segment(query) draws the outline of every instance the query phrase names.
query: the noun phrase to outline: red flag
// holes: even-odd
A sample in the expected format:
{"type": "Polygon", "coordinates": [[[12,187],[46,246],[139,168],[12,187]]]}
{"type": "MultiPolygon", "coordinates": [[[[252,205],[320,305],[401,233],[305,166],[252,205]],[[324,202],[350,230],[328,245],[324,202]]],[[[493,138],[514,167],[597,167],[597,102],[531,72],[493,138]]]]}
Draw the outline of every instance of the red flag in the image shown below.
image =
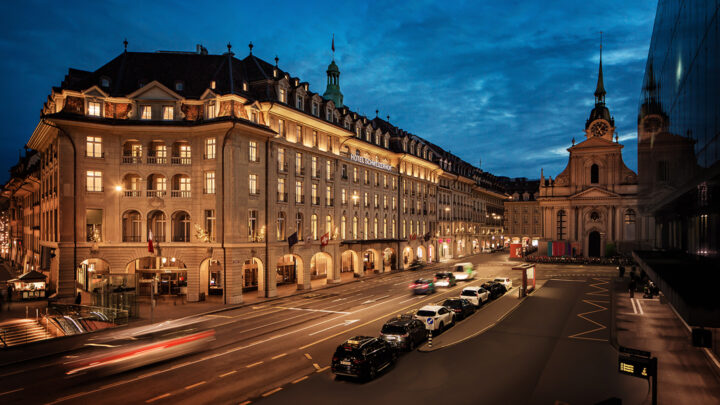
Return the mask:
{"type": "Polygon", "coordinates": [[[334,39],[334,35],[333,33],[332,41],[332,45],[331,47],[333,52],[335,52],[334,39]]]}
{"type": "Polygon", "coordinates": [[[148,239],[148,252],[150,253],[154,253],[153,239],[153,235],[151,230],[149,230],[148,239]]]}
{"type": "Polygon", "coordinates": [[[321,242],[321,246],[325,246],[328,245],[329,241],[329,232],[323,235],[322,235],[320,240],[321,242]]]}

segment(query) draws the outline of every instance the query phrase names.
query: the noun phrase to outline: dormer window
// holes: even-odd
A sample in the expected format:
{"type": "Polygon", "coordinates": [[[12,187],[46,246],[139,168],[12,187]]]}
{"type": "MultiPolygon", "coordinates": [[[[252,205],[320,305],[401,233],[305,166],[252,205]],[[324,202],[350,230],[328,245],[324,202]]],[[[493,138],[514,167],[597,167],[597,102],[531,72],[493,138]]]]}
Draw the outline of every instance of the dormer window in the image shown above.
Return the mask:
{"type": "Polygon", "coordinates": [[[359,138],[361,137],[361,131],[360,127],[356,127],[356,137],[359,138]]]}
{"type": "Polygon", "coordinates": [[[243,82],[243,91],[248,91],[248,84],[245,82],[243,82]]]}
{"type": "Polygon", "coordinates": [[[184,89],[184,82],[180,81],[177,81],[175,84],[175,90],[178,91],[183,91],[184,89]]]}
{"type": "Polygon", "coordinates": [[[278,94],[278,98],[280,102],[285,103],[287,102],[287,97],[286,90],[282,88],[280,88],[278,94]]]}
{"type": "Polygon", "coordinates": [[[101,81],[101,87],[106,88],[108,88],[110,85],[110,79],[106,77],[102,77],[100,83],[101,81]]]}
{"type": "Polygon", "coordinates": [[[319,116],[319,105],[317,102],[313,102],[312,105],[312,115],[317,116],[319,116]]]}
{"type": "Polygon", "coordinates": [[[371,135],[369,129],[365,134],[365,138],[367,142],[371,142],[371,135]]]}
{"type": "Polygon", "coordinates": [[[251,114],[251,120],[252,122],[257,124],[258,122],[258,115],[256,111],[252,111],[251,114]]]}
{"type": "Polygon", "coordinates": [[[207,113],[207,117],[208,119],[212,119],[216,118],[216,103],[213,101],[208,103],[207,113]]]}
{"type": "Polygon", "coordinates": [[[384,142],[384,144],[385,148],[389,148],[389,137],[386,136],[384,142]]]}
{"type": "Polygon", "coordinates": [[[304,102],[303,97],[298,95],[296,98],[296,108],[302,110],[304,102]]]}
{"type": "Polygon", "coordinates": [[[326,120],[332,122],[332,112],[331,108],[328,108],[326,111],[326,120]]]}
{"type": "Polygon", "coordinates": [[[141,119],[144,120],[148,120],[152,119],[152,111],[151,106],[147,105],[143,105],[145,106],[141,106],[141,119]]]}
{"type": "Polygon", "coordinates": [[[210,86],[212,90],[213,88],[213,91],[216,87],[216,81],[212,80],[214,81],[211,81],[210,86]]]}
{"type": "Polygon", "coordinates": [[[163,120],[173,120],[174,118],[174,107],[172,106],[163,106],[162,110],[163,114],[163,120]]]}
{"type": "Polygon", "coordinates": [[[100,117],[101,106],[100,102],[95,101],[91,101],[89,102],[88,103],[88,110],[87,114],[90,116],[100,117]]]}

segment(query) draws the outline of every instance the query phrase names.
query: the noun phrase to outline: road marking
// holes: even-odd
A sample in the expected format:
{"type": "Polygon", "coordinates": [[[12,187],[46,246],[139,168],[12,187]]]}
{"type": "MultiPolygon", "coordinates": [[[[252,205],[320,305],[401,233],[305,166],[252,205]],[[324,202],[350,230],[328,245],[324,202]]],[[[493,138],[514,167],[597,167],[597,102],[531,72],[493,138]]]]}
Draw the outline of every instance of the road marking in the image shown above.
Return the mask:
{"type": "Polygon", "coordinates": [[[237,370],[232,370],[232,371],[219,375],[219,378],[223,378],[233,374],[237,373],[237,370]]]}
{"type": "Polygon", "coordinates": [[[260,361],[255,363],[245,366],[247,367],[245,368],[250,368],[260,365],[260,364],[264,363],[264,361],[260,361]]]}
{"type": "Polygon", "coordinates": [[[283,353],[283,354],[278,355],[271,358],[273,360],[283,357],[287,355],[287,353],[283,353]]]}
{"type": "Polygon", "coordinates": [[[158,400],[168,397],[172,394],[169,393],[164,393],[166,394],[163,394],[147,400],[144,402],[148,403],[151,403],[158,400]]]}
{"type": "Polygon", "coordinates": [[[325,366],[325,367],[317,369],[316,372],[316,373],[320,373],[328,369],[331,366],[325,366]]]}
{"type": "Polygon", "coordinates": [[[301,311],[318,312],[327,313],[346,314],[344,315],[351,314],[348,312],[317,309],[301,308],[287,307],[278,306],[274,308],[277,308],[289,310],[301,311]]]}
{"type": "Polygon", "coordinates": [[[599,323],[585,316],[586,315],[603,311],[606,311],[608,308],[598,304],[593,301],[589,300],[583,300],[581,301],[595,306],[597,309],[579,314],[576,315],[581,318],[598,326],[597,328],[592,329],[582,332],[578,333],[568,336],[570,338],[607,342],[607,339],[603,339],[593,338],[582,336],[588,334],[608,328],[606,326],[599,323]]]}
{"type": "Polygon", "coordinates": [[[230,319],[235,318],[234,316],[222,315],[215,314],[206,315],[209,316],[207,317],[220,318],[226,318],[230,319]]]}
{"type": "Polygon", "coordinates": [[[243,402],[238,405],[247,405],[251,403],[253,401],[247,400],[243,402]]]}
{"type": "Polygon", "coordinates": [[[313,363],[313,367],[314,366],[316,370],[319,370],[320,368],[319,364],[315,363],[313,363]]]}
{"type": "Polygon", "coordinates": [[[644,315],[644,311],[641,304],[640,300],[636,299],[635,300],[635,301],[637,305],[638,309],[640,313],[640,315],[644,315]]]}
{"type": "Polygon", "coordinates": [[[196,387],[200,386],[207,383],[205,382],[207,381],[203,381],[184,387],[185,390],[189,390],[196,387]]]}
{"type": "Polygon", "coordinates": [[[251,309],[255,310],[262,309],[268,306],[266,305],[262,305],[258,306],[252,306],[251,309]]]}
{"type": "Polygon", "coordinates": [[[1,393],[0,392],[0,396],[6,395],[9,394],[20,391],[24,390],[24,388],[19,388],[17,389],[1,393]]]}
{"type": "Polygon", "coordinates": [[[309,360],[312,360],[312,356],[308,353],[305,353],[305,357],[309,360]]]}
{"type": "Polygon", "coordinates": [[[379,300],[381,300],[390,296],[391,295],[386,295],[384,296],[372,299],[367,300],[361,304],[364,304],[362,305],[375,302],[379,300]]]}
{"type": "Polygon", "coordinates": [[[271,395],[282,390],[283,388],[281,387],[279,387],[267,392],[261,395],[262,397],[266,397],[271,395]]]}
{"type": "Polygon", "coordinates": [[[292,382],[292,384],[295,384],[305,380],[309,378],[308,376],[303,376],[305,377],[302,377],[292,382]]]}
{"type": "Polygon", "coordinates": [[[309,334],[308,336],[312,336],[314,335],[325,331],[339,326],[346,326],[359,321],[359,319],[356,319],[352,320],[345,320],[343,323],[331,326],[315,332],[309,334]]]}
{"type": "Polygon", "coordinates": [[[94,391],[82,392],[81,392],[63,397],[56,400],[45,405],[49,405],[54,404],[60,402],[67,401],[67,400],[86,395],[98,390],[94,390],[94,391]]]}
{"type": "Polygon", "coordinates": [[[634,299],[635,298],[630,298],[630,301],[633,308],[633,313],[637,315],[638,313],[634,299]]]}

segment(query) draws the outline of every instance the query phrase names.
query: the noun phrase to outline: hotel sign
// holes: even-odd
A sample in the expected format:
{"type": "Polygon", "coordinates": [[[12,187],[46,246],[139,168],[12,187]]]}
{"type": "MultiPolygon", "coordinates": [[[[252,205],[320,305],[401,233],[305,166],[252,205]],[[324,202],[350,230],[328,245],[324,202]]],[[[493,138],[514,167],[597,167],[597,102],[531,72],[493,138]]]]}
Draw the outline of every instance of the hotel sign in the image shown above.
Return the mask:
{"type": "Polygon", "coordinates": [[[393,167],[391,165],[374,160],[364,157],[358,154],[351,154],[350,157],[352,161],[382,169],[389,171],[393,171],[393,167]]]}

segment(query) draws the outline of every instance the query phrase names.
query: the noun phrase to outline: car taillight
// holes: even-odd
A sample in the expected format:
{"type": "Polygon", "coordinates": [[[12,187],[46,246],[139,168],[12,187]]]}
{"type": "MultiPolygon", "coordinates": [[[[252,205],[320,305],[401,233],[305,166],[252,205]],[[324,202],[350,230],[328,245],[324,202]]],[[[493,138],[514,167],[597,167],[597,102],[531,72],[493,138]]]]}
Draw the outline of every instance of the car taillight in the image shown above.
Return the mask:
{"type": "Polygon", "coordinates": [[[333,362],[335,362],[339,360],[340,359],[336,356],[333,356],[332,359],[333,362]]]}
{"type": "Polygon", "coordinates": [[[433,282],[436,282],[437,281],[437,277],[434,277],[433,282]]]}
{"type": "Polygon", "coordinates": [[[409,337],[409,333],[404,333],[406,334],[399,335],[399,337],[404,338],[405,338],[409,337]]]}
{"type": "Polygon", "coordinates": [[[454,309],[454,312],[461,312],[461,309],[454,309]]]}
{"type": "Polygon", "coordinates": [[[416,286],[416,284],[412,283],[414,284],[410,284],[409,287],[410,288],[415,288],[416,286]]]}
{"type": "Polygon", "coordinates": [[[356,364],[360,364],[364,362],[366,360],[362,359],[353,359],[353,363],[356,364]]]}

